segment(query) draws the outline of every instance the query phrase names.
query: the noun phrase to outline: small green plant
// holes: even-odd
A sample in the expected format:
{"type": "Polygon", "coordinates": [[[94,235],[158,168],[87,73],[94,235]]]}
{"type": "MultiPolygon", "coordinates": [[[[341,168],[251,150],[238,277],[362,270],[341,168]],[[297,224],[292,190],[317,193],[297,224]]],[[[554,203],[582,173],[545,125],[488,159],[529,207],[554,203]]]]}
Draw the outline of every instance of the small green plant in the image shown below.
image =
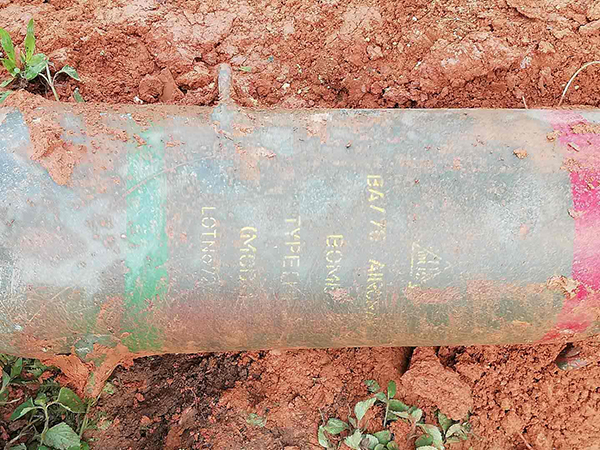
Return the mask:
{"type": "Polygon", "coordinates": [[[0,389],[0,406],[4,406],[19,401],[19,398],[8,402],[9,393],[8,389],[11,383],[12,383],[19,378],[23,369],[23,358],[17,358],[13,364],[9,364],[11,361],[10,357],[2,355],[0,357],[4,357],[2,366],[10,367],[10,373],[2,369],[2,383],[0,389]]]}
{"type": "MultiPolygon", "coordinates": [[[[36,42],[34,30],[35,26],[33,18],[28,23],[25,40],[23,44],[24,50],[20,52],[20,57],[17,59],[14,46],[11,38],[8,32],[0,27],[0,41],[4,54],[1,60],[2,64],[9,74],[9,78],[0,83],[0,87],[4,88],[9,86],[18,81],[22,86],[35,79],[36,77],[41,76],[50,88],[56,100],[60,100],[55,88],[55,81],[57,76],[61,74],[65,74],[78,81],[81,81],[77,72],[73,67],[66,65],[52,76],[50,70],[51,64],[45,54],[41,53],[35,53],[36,47],[36,42]]],[[[0,103],[5,100],[12,91],[8,90],[0,94],[0,103]]]]}
{"type": "Polygon", "coordinates": [[[393,398],[396,392],[396,384],[393,380],[389,382],[387,392],[377,392],[381,389],[375,380],[368,380],[365,382],[370,393],[375,393],[375,396],[363,401],[357,403],[354,408],[354,417],[350,414],[348,418],[348,423],[336,418],[330,418],[326,424],[320,426],[318,432],[318,439],[321,446],[328,449],[333,449],[335,448],[328,438],[327,433],[336,436],[345,431],[346,436],[343,441],[348,447],[358,450],[396,450],[400,447],[392,439],[392,435],[390,431],[385,429],[386,425],[392,420],[397,420],[397,417],[393,414],[394,410],[405,407],[409,409],[406,405],[393,398]],[[383,424],[384,429],[371,435],[364,432],[362,420],[369,409],[375,405],[377,401],[384,403],[386,407],[383,424]]]}
{"type": "Polygon", "coordinates": [[[33,360],[25,359],[8,355],[0,354],[0,364],[2,376],[2,380],[0,388],[0,406],[5,406],[19,401],[19,398],[8,401],[9,393],[9,386],[14,385],[22,385],[33,382],[47,369],[47,366],[43,365],[39,360],[33,360]]]}
{"type": "Polygon", "coordinates": [[[377,400],[386,405],[383,423],[383,427],[385,428],[388,422],[400,419],[398,418],[404,419],[412,424],[411,436],[416,431],[416,424],[420,422],[423,416],[423,411],[417,407],[409,406],[394,398],[396,391],[396,383],[392,380],[388,385],[387,392],[377,392],[380,388],[376,381],[372,380],[368,380],[365,382],[371,392],[376,392],[375,396],[377,400]]]}
{"type": "Polygon", "coordinates": [[[73,95],[74,98],[77,103],[84,103],[85,101],[79,90],[79,88],[75,88],[73,95]]]}
{"type": "Polygon", "coordinates": [[[428,424],[416,424],[424,433],[415,442],[416,448],[420,450],[444,450],[446,444],[456,443],[469,438],[470,432],[470,424],[467,422],[453,421],[438,410],[437,417],[440,427],[428,424]]]}
{"type": "Polygon", "coordinates": [[[374,397],[363,401],[356,403],[354,410],[354,417],[349,414],[348,423],[336,418],[330,418],[326,424],[320,426],[318,430],[318,440],[320,445],[328,450],[336,448],[329,439],[327,433],[334,436],[340,435],[344,431],[347,435],[343,441],[346,445],[352,449],[361,450],[397,450],[398,446],[391,440],[391,433],[387,430],[383,430],[373,434],[365,434],[362,427],[362,421],[367,411],[376,403],[376,398],[374,397]]]}
{"type": "MultiPolygon", "coordinates": [[[[88,414],[91,403],[86,405],[72,390],[64,387],[59,387],[52,379],[48,378],[40,384],[35,398],[29,397],[16,408],[10,417],[11,421],[27,420],[14,437],[4,446],[4,450],[49,450],[53,449],[64,450],[88,450],[89,446],[80,438],[89,425],[88,414]],[[79,430],[78,434],[73,427],[79,430]]],[[[49,368],[37,360],[31,360],[0,355],[0,363],[3,367],[2,372],[2,390],[0,394],[4,405],[16,402],[22,399],[7,401],[9,395],[8,386],[40,382],[39,377],[49,368]]]]}
{"type": "MultiPolygon", "coordinates": [[[[84,450],[90,447],[81,441],[81,435],[85,429],[88,407],[71,389],[63,387],[59,391],[58,395],[53,399],[43,392],[39,393],[35,399],[29,398],[15,409],[10,418],[13,421],[25,418],[29,419],[28,423],[22,428],[20,433],[10,442],[17,442],[28,435],[30,435],[27,441],[31,442],[40,441],[37,450],[57,449],[62,450],[84,450]],[[79,434],[74,429],[64,421],[60,420],[65,410],[77,415],[85,414],[79,434]],[[51,423],[59,422],[51,426],[51,423]]],[[[12,450],[29,448],[24,444],[20,444],[8,448],[12,450]]]]}
{"type": "Polygon", "coordinates": [[[407,441],[415,439],[415,448],[421,450],[445,450],[445,445],[468,439],[470,432],[470,425],[466,422],[453,421],[438,411],[437,416],[440,427],[423,423],[424,414],[422,410],[414,406],[407,405],[395,398],[397,387],[394,381],[389,382],[386,391],[382,391],[378,383],[374,380],[364,381],[370,393],[375,394],[375,396],[357,403],[354,409],[354,418],[350,413],[347,423],[337,418],[330,418],[318,428],[318,442],[324,448],[331,450],[338,448],[341,444],[341,440],[335,445],[330,441],[330,436],[342,436],[345,444],[349,447],[356,450],[397,450],[399,447],[390,431],[386,429],[390,422],[401,419],[411,424],[411,430],[408,434],[407,441]],[[369,409],[379,403],[384,407],[383,430],[372,434],[368,434],[364,432],[362,420],[369,409]],[[420,436],[417,429],[423,432],[420,436]]]}

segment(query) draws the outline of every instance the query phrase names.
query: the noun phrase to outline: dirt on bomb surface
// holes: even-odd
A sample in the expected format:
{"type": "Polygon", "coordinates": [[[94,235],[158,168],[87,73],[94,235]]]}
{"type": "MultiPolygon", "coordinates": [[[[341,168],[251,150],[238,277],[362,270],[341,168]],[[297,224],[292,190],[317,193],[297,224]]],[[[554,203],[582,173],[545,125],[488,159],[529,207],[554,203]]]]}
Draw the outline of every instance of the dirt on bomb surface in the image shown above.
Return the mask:
{"type": "MultiPolygon", "coordinates": [[[[600,3],[596,0],[483,0],[475,3],[462,0],[413,0],[366,2],[342,0],[270,2],[266,0],[199,1],[193,0],[0,0],[0,24],[20,43],[31,16],[37,23],[38,48],[59,67],[67,63],[77,68],[84,82],[59,78],[56,86],[62,101],[73,102],[72,92],[78,86],[86,101],[106,103],[169,103],[181,105],[212,105],[216,100],[216,66],[225,61],[234,67],[234,98],[244,106],[363,108],[524,107],[549,107],[557,104],[567,80],[583,63],[600,59],[600,3]]],[[[554,362],[564,345],[448,347],[418,351],[408,368],[409,349],[365,348],[361,349],[272,351],[233,354],[189,355],[141,358],[129,369],[119,368],[111,378],[116,394],[104,393],[93,413],[99,427],[91,433],[94,448],[102,449],[317,449],[316,431],[323,417],[347,417],[349,408],[369,395],[363,381],[374,378],[383,386],[392,378],[398,382],[398,399],[423,408],[430,423],[437,409],[462,414],[461,406],[469,405],[474,434],[462,448],[487,449],[553,449],[594,448],[600,436],[600,372],[598,339],[578,344],[589,364],[577,370],[561,371],[554,362]],[[266,419],[263,427],[253,424],[250,413],[266,419]],[[436,390],[441,379],[453,389],[436,390]]],[[[581,73],[565,98],[565,104],[598,106],[600,101],[599,65],[581,73]]],[[[63,160],[66,171],[52,174],[56,181],[67,180],[79,154],[69,149],[73,160],[63,160]]],[[[390,427],[399,437],[410,431],[401,420],[390,427]]],[[[46,97],[52,96],[41,82],[34,83],[32,91],[46,97]]],[[[61,150],[37,155],[60,158],[61,150]]],[[[372,416],[368,427],[376,427],[380,418],[372,416]]],[[[11,427],[5,419],[0,427],[11,427]]]]}

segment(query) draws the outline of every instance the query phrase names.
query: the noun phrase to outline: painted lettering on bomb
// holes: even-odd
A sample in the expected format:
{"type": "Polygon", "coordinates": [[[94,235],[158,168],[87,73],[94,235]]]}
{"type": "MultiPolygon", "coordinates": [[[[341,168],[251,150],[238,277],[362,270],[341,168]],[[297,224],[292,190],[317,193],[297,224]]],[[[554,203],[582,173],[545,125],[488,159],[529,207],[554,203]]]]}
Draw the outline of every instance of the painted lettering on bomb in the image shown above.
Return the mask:
{"type": "Polygon", "coordinates": [[[411,251],[410,274],[411,279],[408,284],[408,287],[416,287],[426,285],[433,279],[453,266],[451,264],[445,261],[437,254],[432,250],[427,248],[414,241],[411,251]]]}
{"type": "Polygon", "coordinates": [[[373,213],[370,221],[371,229],[369,233],[369,239],[372,241],[385,241],[386,237],[386,222],[385,195],[382,189],[384,184],[383,176],[377,175],[367,175],[367,189],[369,208],[373,213]]]}
{"type": "Polygon", "coordinates": [[[257,228],[248,226],[242,228],[240,231],[240,238],[242,242],[242,246],[240,247],[239,266],[239,281],[243,283],[254,280],[256,275],[256,271],[255,269],[257,248],[252,243],[257,237],[257,228]]]}
{"type": "Polygon", "coordinates": [[[343,258],[343,254],[341,248],[344,244],[344,237],[340,234],[326,236],[326,250],[325,254],[326,268],[327,273],[326,274],[324,292],[341,287],[340,280],[338,273],[341,268],[341,263],[343,258]]]}
{"type": "Polygon", "coordinates": [[[285,219],[286,226],[290,228],[285,232],[286,238],[284,244],[286,248],[286,253],[283,258],[282,264],[283,270],[281,276],[281,280],[286,292],[292,292],[296,290],[300,277],[299,271],[301,262],[300,255],[302,247],[302,243],[300,235],[301,227],[301,217],[285,219]]]}
{"type": "MultiPolygon", "coordinates": [[[[369,240],[380,245],[385,242],[387,235],[386,210],[386,197],[383,191],[384,183],[384,178],[380,175],[367,175],[367,201],[369,208],[369,240]]],[[[384,275],[386,264],[380,261],[378,256],[374,255],[368,260],[366,288],[364,294],[364,299],[368,316],[375,316],[378,310],[378,306],[382,300],[384,295],[384,275]]]]}
{"type": "Polygon", "coordinates": [[[375,259],[369,259],[369,266],[367,270],[367,285],[365,297],[366,297],[367,309],[367,313],[374,315],[376,311],[376,305],[380,302],[383,295],[384,272],[383,271],[386,265],[375,259]]]}
{"type": "Polygon", "coordinates": [[[219,222],[215,216],[216,207],[208,207],[206,206],[201,208],[201,218],[200,218],[202,230],[201,237],[201,254],[200,258],[202,262],[201,277],[202,282],[209,285],[218,282],[218,266],[215,255],[219,234],[219,222]]]}

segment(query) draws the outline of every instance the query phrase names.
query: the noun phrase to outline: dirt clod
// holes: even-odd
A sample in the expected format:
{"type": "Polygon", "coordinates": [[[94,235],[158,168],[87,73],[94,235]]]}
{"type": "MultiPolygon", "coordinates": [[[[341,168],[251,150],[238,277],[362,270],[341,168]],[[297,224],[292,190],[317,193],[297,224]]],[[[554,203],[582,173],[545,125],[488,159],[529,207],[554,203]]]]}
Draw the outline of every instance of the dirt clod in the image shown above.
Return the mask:
{"type": "Polygon", "coordinates": [[[447,416],[455,420],[461,420],[466,418],[473,405],[470,386],[462,380],[459,374],[443,367],[432,348],[417,348],[413,355],[409,369],[402,377],[402,384],[416,394],[434,403],[447,416]]]}
{"type": "Polygon", "coordinates": [[[600,134],[600,123],[583,123],[577,124],[572,126],[571,129],[574,134],[600,134]]]}
{"type": "Polygon", "coordinates": [[[38,162],[44,167],[55,182],[60,185],[67,185],[77,163],[83,158],[87,151],[87,147],[83,145],[74,145],[63,140],[64,128],[60,125],[58,113],[47,109],[53,103],[38,96],[21,90],[12,94],[4,101],[3,106],[12,107],[20,110],[28,127],[30,136],[30,147],[28,151],[31,159],[38,162]]]}
{"type": "Polygon", "coordinates": [[[520,159],[524,159],[527,158],[528,154],[528,152],[524,149],[516,149],[518,150],[514,150],[513,153],[516,157],[520,159]]]}
{"type": "Polygon", "coordinates": [[[153,103],[157,102],[162,95],[164,86],[162,80],[158,76],[154,75],[146,75],[141,81],[139,87],[139,98],[145,102],[149,103],[153,103]]]}
{"type": "Polygon", "coordinates": [[[597,34],[600,34],[600,20],[596,20],[580,27],[579,32],[584,36],[589,36],[597,34]]]}
{"type": "Polygon", "coordinates": [[[600,19],[600,0],[594,0],[589,3],[589,5],[587,11],[587,18],[591,21],[600,19]]]}

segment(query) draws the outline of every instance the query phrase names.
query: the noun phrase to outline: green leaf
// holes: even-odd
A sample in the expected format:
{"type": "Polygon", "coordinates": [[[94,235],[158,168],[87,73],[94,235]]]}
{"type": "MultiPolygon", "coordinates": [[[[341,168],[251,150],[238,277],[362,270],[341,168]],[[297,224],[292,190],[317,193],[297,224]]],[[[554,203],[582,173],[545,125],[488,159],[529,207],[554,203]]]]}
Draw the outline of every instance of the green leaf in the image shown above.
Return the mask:
{"type": "Polygon", "coordinates": [[[325,434],[325,430],[323,426],[319,426],[318,433],[318,441],[321,446],[327,449],[331,448],[331,444],[325,434]]]}
{"type": "Polygon", "coordinates": [[[453,421],[440,411],[439,410],[437,414],[438,418],[438,421],[444,433],[446,433],[449,428],[453,423],[453,421]]]}
{"type": "Polygon", "coordinates": [[[386,418],[386,422],[390,422],[399,420],[399,417],[396,415],[397,414],[391,411],[388,411],[387,417],[386,418]]]}
{"type": "Polygon", "coordinates": [[[352,417],[349,417],[348,419],[351,425],[355,428],[357,428],[358,425],[356,419],[352,417]]]}
{"type": "Polygon", "coordinates": [[[407,411],[409,410],[409,406],[398,400],[394,399],[390,399],[389,404],[389,409],[392,411],[396,412],[407,411]]]}
{"type": "Polygon", "coordinates": [[[396,442],[392,441],[393,442],[389,442],[386,447],[389,450],[400,450],[398,444],[396,442]]]}
{"type": "Polygon", "coordinates": [[[369,392],[374,393],[378,392],[380,389],[380,387],[376,380],[370,379],[370,380],[363,381],[367,387],[369,392]]]}
{"type": "Polygon", "coordinates": [[[422,430],[430,436],[432,437],[434,446],[437,444],[443,444],[443,440],[442,435],[438,427],[434,425],[426,424],[417,424],[422,430]]]}
{"type": "Polygon", "coordinates": [[[410,415],[415,423],[419,422],[421,420],[423,413],[424,412],[420,409],[414,409],[410,414],[410,415]]]}
{"type": "Polygon", "coordinates": [[[14,47],[12,40],[8,32],[2,28],[0,28],[0,41],[2,48],[6,54],[6,55],[11,62],[16,65],[16,61],[14,47]]]}
{"type": "Polygon", "coordinates": [[[34,404],[41,406],[43,406],[47,404],[47,395],[44,393],[39,393],[34,401],[34,404]]]}
{"type": "Polygon", "coordinates": [[[361,449],[365,447],[369,450],[374,450],[375,448],[379,443],[378,439],[374,436],[370,434],[365,434],[367,435],[363,435],[360,446],[361,449]]]}
{"type": "Polygon", "coordinates": [[[39,53],[33,56],[28,63],[24,71],[24,78],[29,81],[35,78],[47,67],[48,61],[44,54],[39,53]]]}
{"type": "Polygon", "coordinates": [[[2,104],[8,97],[13,91],[11,90],[10,90],[0,93],[0,104],[2,104]]]}
{"type": "Polygon", "coordinates": [[[0,390],[0,391],[4,391],[9,384],[11,380],[9,374],[3,371],[2,372],[2,386],[0,390]]]}
{"type": "Polygon", "coordinates": [[[17,67],[15,63],[6,58],[2,58],[2,64],[13,78],[20,73],[20,71],[18,67],[17,67]]]}
{"type": "Polygon", "coordinates": [[[31,19],[28,24],[26,37],[24,43],[26,54],[26,59],[27,63],[31,59],[35,52],[35,39],[34,30],[35,26],[33,18],[31,19]]]}
{"type": "Polygon", "coordinates": [[[102,390],[102,392],[103,394],[112,395],[116,393],[116,389],[114,385],[112,383],[108,382],[106,382],[102,390]]]}
{"type": "Polygon", "coordinates": [[[254,426],[261,427],[261,428],[265,426],[267,421],[267,418],[254,413],[250,413],[246,419],[246,422],[250,425],[254,426]]]}
{"type": "Polygon", "coordinates": [[[385,450],[385,446],[382,444],[378,444],[375,448],[374,450],[385,450]]]}
{"type": "Polygon", "coordinates": [[[79,450],[90,450],[90,446],[86,442],[82,442],[80,446],[79,450]]]}
{"type": "Polygon", "coordinates": [[[86,413],[86,406],[84,402],[69,388],[64,387],[60,389],[57,401],[59,404],[68,410],[75,413],[86,413]]]}
{"type": "Polygon", "coordinates": [[[433,439],[430,435],[426,434],[422,434],[415,442],[415,447],[418,448],[426,446],[429,446],[433,443],[433,439]]]}
{"type": "Polygon", "coordinates": [[[44,445],[41,445],[37,447],[37,450],[51,450],[50,448],[44,445]]]}
{"type": "Polygon", "coordinates": [[[375,398],[383,403],[387,404],[388,403],[388,399],[385,393],[383,392],[379,392],[375,394],[375,398]]]}
{"type": "Polygon", "coordinates": [[[20,376],[23,368],[23,359],[19,357],[13,365],[12,364],[10,378],[14,379],[20,376]]]}
{"type": "Polygon", "coordinates": [[[439,450],[439,449],[433,446],[427,445],[419,447],[418,448],[417,446],[418,450],[439,450]]]}
{"type": "Polygon", "coordinates": [[[2,88],[6,87],[14,81],[14,77],[12,77],[5,80],[1,83],[0,82],[0,87],[2,88]]]}
{"type": "Polygon", "coordinates": [[[458,423],[456,423],[451,426],[448,429],[446,434],[446,438],[451,438],[449,437],[455,436],[463,440],[467,440],[468,439],[468,435],[462,424],[458,423]]]}
{"type": "Polygon", "coordinates": [[[378,442],[385,445],[386,444],[391,441],[391,432],[387,430],[384,430],[374,433],[374,435],[378,440],[378,442]]]}
{"type": "Polygon", "coordinates": [[[358,421],[360,422],[366,413],[374,404],[377,399],[374,397],[367,400],[359,402],[356,404],[354,409],[355,415],[358,421]]]}
{"type": "MultiPolygon", "coordinates": [[[[9,450],[27,450],[27,446],[25,444],[21,443],[22,444],[17,444],[19,445],[9,447],[9,450]]],[[[37,449],[39,450],[39,448],[37,449]]]]}
{"type": "Polygon", "coordinates": [[[48,430],[43,438],[45,444],[60,450],[68,450],[74,446],[80,446],[81,442],[79,437],[71,427],[62,421],[48,430]]]}
{"type": "Polygon", "coordinates": [[[34,360],[32,364],[30,364],[26,370],[32,375],[36,378],[39,378],[48,367],[43,364],[38,360],[34,360]]]}
{"type": "Polygon", "coordinates": [[[55,76],[60,75],[58,74],[64,73],[71,77],[72,78],[78,81],[81,81],[77,71],[72,67],[68,65],[65,65],[62,69],[55,74],[55,76]]]}
{"type": "Polygon", "coordinates": [[[73,96],[76,102],[79,103],[84,103],[85,101],[81,94],[79,90],[79,88],[76,88],[73,93],[73,96]]]}
{"type": "Polygon", "coordinates": [[[393,398],[396,394],[397,388],[395,381],[394,382],[393,380],[388,383],[387,394],[388,399],[389,399],[393,398]]]}
{"type": "Polygon", "coordinates": [[[339,419],[335,418],[330,418],[324,428],[326,431],[333,435],[336,435],[349,428],[348,424],[345,422],[339,419]]]}
{"type": "Polygon", "coordinates": [[[398,412],[394,411],[389,411],[389,413],[397,417],[408,420],[412,420],[410,413],[407,411],[402,411],[398,412]]]}
{"type": "Polygon", "coordinates": [[[447,439],[449,437],[450,437],[454,435],[460,430],[461,430],[461,424],[459,423],[457,423],[450,426],[445,434],[447,439]]]}
{"type": "Polygon", "coordinates": [[[355,430],[353,434],[352,435],[345,438],[344,443],[349,447],[352,449],[358,450],[362,441],[362,434],[360,430],[355,430]]]}
{"type": "Polygon", "coordinates": [[[240,71],[245,72],[252,72],[252,68],[248,66],[241,66],[239,69],[240,71]]]}
{"type": "Polygon", "coordinates": [[[37,409],[38,407],[34,405],[32,398],[28,398],[25,402],[20,405],[15,409],[10,418],[11,422],[17,420],[24,416],[31,411],[37,409]]]}

